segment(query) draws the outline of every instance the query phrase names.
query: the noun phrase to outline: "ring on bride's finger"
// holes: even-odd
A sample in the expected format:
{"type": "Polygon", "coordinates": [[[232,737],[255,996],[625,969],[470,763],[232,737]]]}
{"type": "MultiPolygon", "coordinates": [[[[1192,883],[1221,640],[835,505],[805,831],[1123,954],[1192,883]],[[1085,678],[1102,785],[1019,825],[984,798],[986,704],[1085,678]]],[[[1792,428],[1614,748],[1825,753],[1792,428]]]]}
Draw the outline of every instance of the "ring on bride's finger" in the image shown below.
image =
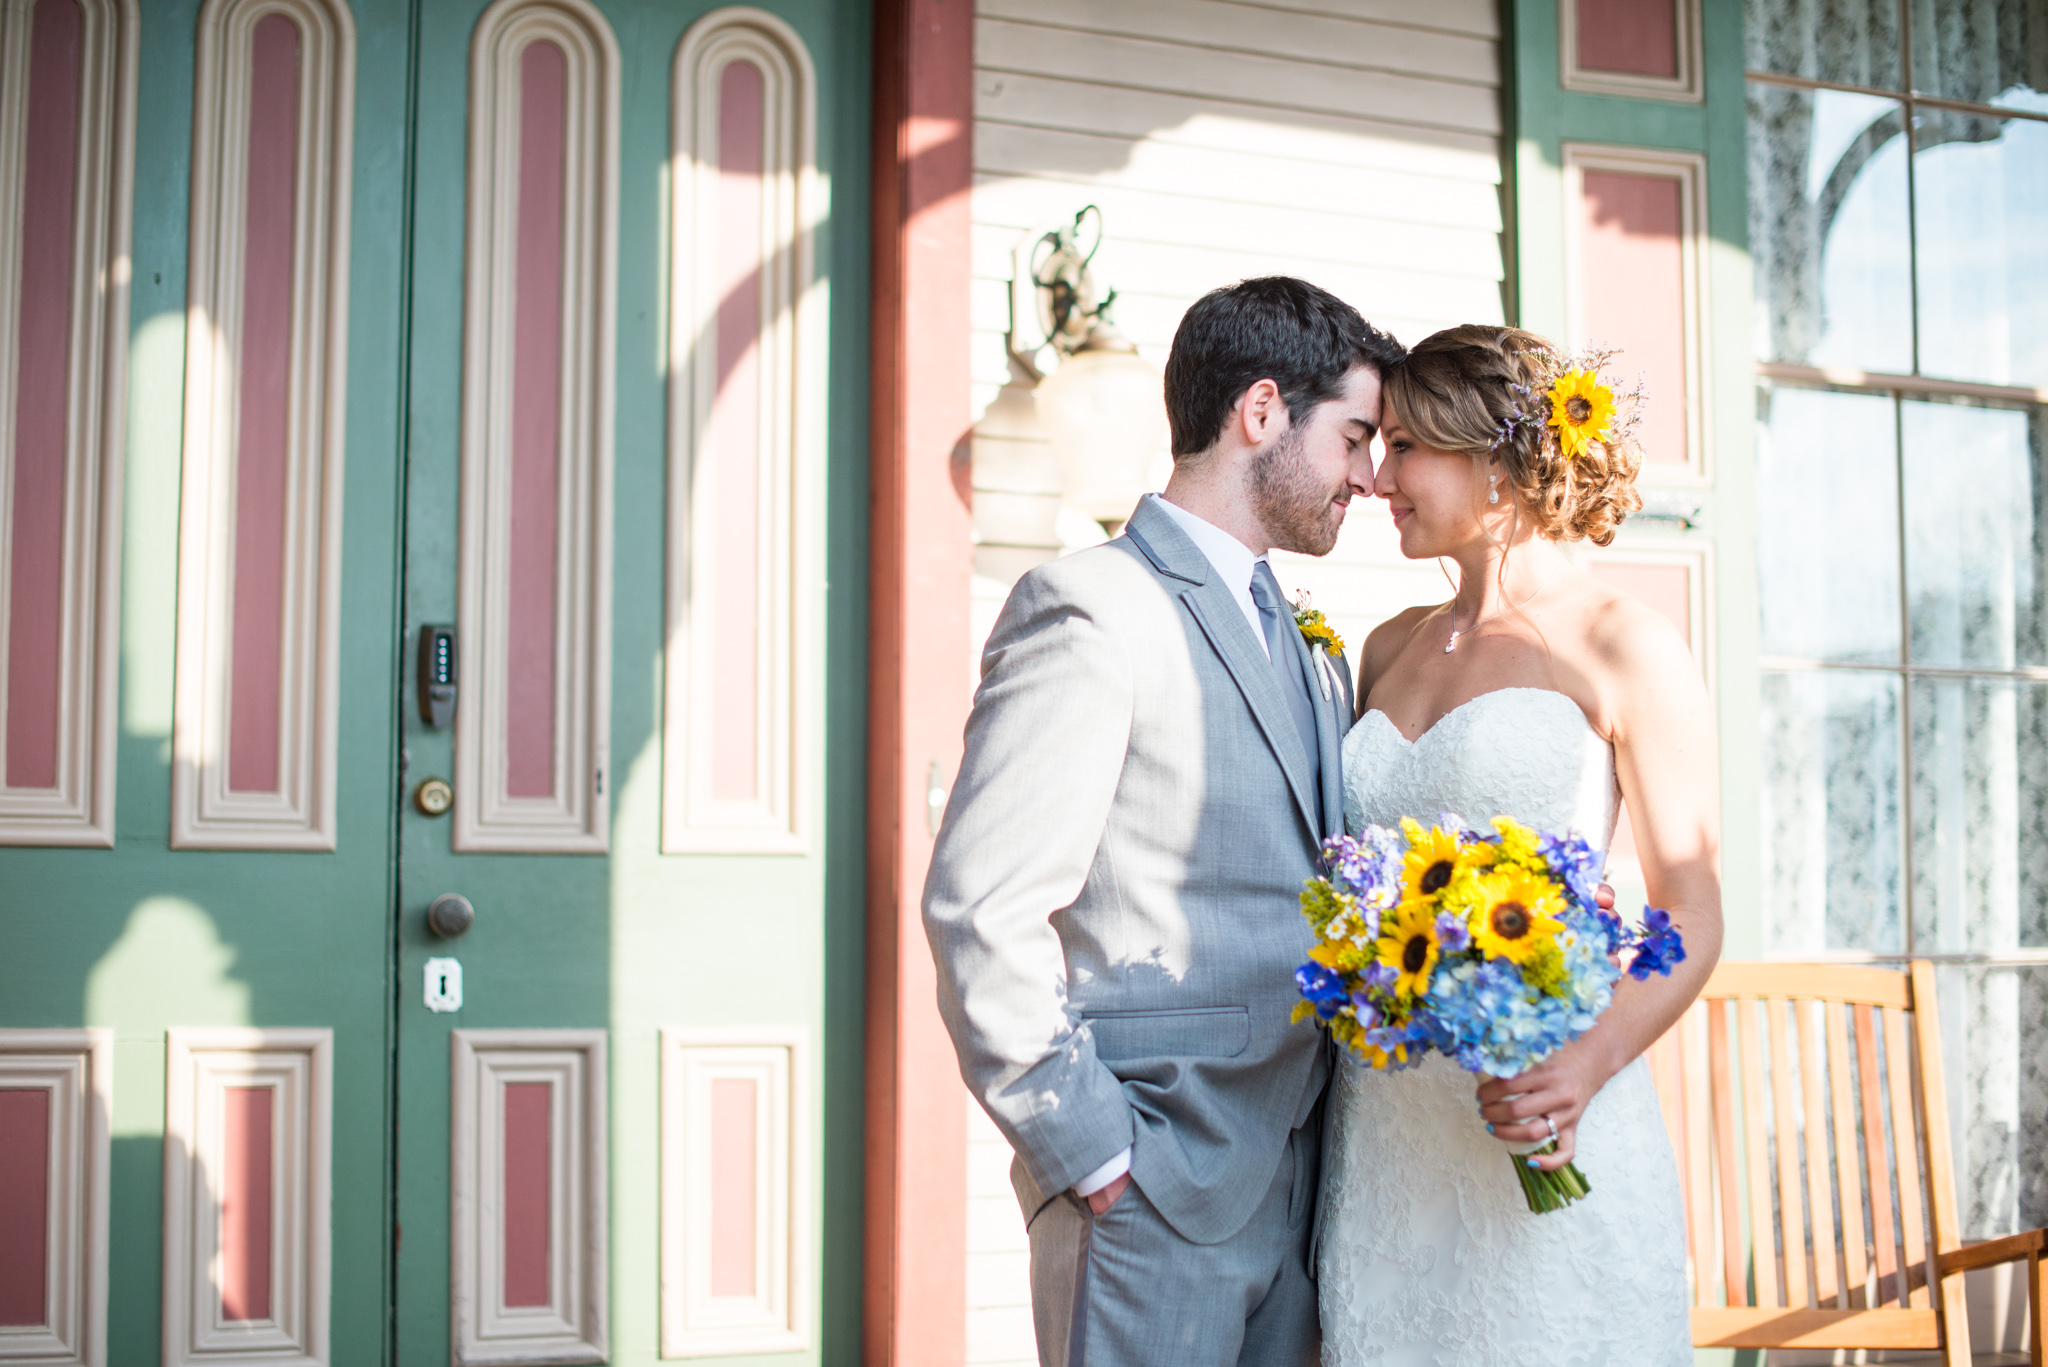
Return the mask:
{"type": "Polygon", "coordinates": [[[1559,1135],[1553,1119],[1550,1115],[1546,1114],[1541,1117],[1544,1121],[1549,1130],[1549,1139],[1554,1142],[1558,1139],[1559,1135]]]}

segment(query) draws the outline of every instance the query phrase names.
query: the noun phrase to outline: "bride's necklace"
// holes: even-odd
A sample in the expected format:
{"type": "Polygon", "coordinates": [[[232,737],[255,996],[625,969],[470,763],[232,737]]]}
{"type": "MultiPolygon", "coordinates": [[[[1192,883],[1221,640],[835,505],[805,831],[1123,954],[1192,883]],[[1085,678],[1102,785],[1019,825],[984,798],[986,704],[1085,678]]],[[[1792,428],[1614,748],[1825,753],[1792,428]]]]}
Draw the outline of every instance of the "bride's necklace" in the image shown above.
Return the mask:
{"type": "Polygon", "coordinates": [[[1555,571],[1537,590],[1518,604],[1505,604],[1475,621],[1468,630],[1462,632],[1455,626],[1455,603],[1451,607],[1448,616],[1452,625],[1450,637],[1444,648],[1444,653],[1449,654],[1455,651],[1461,637],[1476,633],[1479,627],[1508,611],[1525,607],[1541,596],[1555,580],[1558,575],[1555,571]]]}

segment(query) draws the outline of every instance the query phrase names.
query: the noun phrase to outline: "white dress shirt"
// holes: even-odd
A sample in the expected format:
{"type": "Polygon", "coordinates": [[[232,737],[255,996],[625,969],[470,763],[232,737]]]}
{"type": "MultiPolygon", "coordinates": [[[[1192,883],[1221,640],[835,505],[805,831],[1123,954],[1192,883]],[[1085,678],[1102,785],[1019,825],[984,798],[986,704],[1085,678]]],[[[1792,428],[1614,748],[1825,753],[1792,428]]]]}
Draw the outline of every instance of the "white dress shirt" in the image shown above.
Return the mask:
{"type": "MultiPolygon", "coordinates": [[[[1268,558],[1251,550],[1234,536],[1154,493],[1146,495],[1187,534],[1218,574],[1240,608],[1262,652],[1271,658],[1264,623],[1250,588],[1257,564],[1268,558]]],[[[1130,1170],[1131,1150],[1129,1146],[1074,1184],[1074,1192],[1083,1199],[1103,1189],[1130,1170]]]]}

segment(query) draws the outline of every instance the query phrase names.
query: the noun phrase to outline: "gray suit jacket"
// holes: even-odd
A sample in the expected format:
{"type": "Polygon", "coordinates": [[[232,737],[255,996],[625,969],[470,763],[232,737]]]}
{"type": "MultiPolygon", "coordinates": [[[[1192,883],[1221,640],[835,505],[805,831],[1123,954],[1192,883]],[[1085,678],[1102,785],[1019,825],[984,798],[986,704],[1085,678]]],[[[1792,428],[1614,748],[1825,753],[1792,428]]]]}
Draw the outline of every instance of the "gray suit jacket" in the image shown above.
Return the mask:
{"type": "Polygon", "coordinates": [[[1116,541],[1036,568],[1016,585],[989,638],[959,776],[947,808],[924,894],[924,918],[937,966],[940,1004],[967,1082],[1019,1155],[1012,1174],[1026,1216],[1131,1145],[1133,1179],[1176,1230],[1195,1243],[1219,1243],[1242,1227],[1269,1186],[1290,1131],[1310,1115],[1330,1066],[1321,1030],[1289,1021],[1310,936],[1297,904],[1324,837],[1342,828],[1339,746],[1352,714],[1348,672],[1288,633],[1316,706],[1321,757],[1321,803],[1280,683],[1238,605],[1194,543],[1148,500],[1116,541]]]}

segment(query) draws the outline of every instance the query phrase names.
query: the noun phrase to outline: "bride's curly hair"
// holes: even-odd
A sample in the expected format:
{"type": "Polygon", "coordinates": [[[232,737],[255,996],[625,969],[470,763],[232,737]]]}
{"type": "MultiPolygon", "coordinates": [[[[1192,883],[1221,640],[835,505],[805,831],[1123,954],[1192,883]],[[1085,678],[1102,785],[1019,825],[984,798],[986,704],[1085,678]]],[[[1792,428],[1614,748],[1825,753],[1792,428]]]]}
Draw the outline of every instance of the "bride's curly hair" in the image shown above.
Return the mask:
{"type": "MultiPolygon", "coordinates": [[[[1464,325],[1437,332],[1411,348],[1405,360],[1385,375],[1384,396],[1407,431],[1428,447],[1471,455],[1482,481],[1490,458],[1499,456],[1505,478],[1520,510],[1533,519],[1538,533],[1553,541],[1589,540],[1601,547],[1611,543],[1621,522],[1642,505],[1634,486],[1643,460],[1630,412],[1616,417],[1605,440],[1587,442],[1578,456],[1566,457],[1549,422],[1548,392],[1558,376],[1573,367],[1573,360],[1548,340],[1521,329],[1488,325],[1464,325]]],[[[1620,396],[1632,410],[1640,395],[1620,396]]]]}

